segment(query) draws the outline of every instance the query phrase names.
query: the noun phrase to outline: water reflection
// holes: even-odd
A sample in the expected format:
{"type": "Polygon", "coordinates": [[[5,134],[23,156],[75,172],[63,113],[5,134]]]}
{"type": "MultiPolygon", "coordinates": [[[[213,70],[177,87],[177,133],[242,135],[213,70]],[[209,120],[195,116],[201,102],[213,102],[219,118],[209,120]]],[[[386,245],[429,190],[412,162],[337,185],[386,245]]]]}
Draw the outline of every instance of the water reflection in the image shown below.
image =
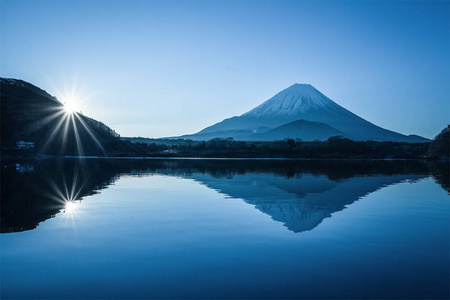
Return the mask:
{"type": "Polygon", "coordinates": [[[28,166],[29,172],[22,172],[22,167],[18,171],[13,162],[2,162],[1,182],[2,186],[1,193],[1,232],[15,232],[33,229],[41,222],[53,217],[58,213],[66,210],[67,205],[88,195],[96,194],[100,189],[105,188],[117,178],[113,171],[101,172],[99,165],[94,162],[84,162],[77,160],[39,160],[32,162],[19,163],[20,166],[28,166]]]}
{"type": "Polygon", "coordinates": [[[301,232],[311,230],[317,226],[325,219],[361,198],[383,187],[409,180],[416,180],[426,177],[426,175],[405,174],[395,175],[383,175],[371,174],[336,180],[332,180],[325,175],[300,174],[289,178],[267,174],[256,174],[236,175],[232,179],[224,178],[215,178],[209,175],[195,174],[191,176],[200,182],[233,198],[239,198],[252,205],[257,209],[270,216],[273,220],[281,222],[290,230],[294,232],[301,232]]]}
{"type": "Polygon", "coordinates": [[[432,175],[443,188],[449,191],[449,179],[448,166],[439,164],[428,164],[416,161],[356,161],[352,162],[330,161],[236,160],[119,160],[91,159],[85,160],[67,159],[65,160],[45,160],[19,163],[23,168],[16,169],[16,162],[2,162],[1,183],[1,232],[15,232],[33,229],[40,223],[62,212],[72,215],[76,214],[77,201],[106,188],[124,174],[135,176],[144,176],[158,174],[192,179],[229,197],[241,199],[285,226],[293,232],[301,232],[314,229],[326,218],[350,205],[359,199],[383,187],[406,181],[414,181],[432,175]]]}
{"type": "Polygon", "coordinates": [[[75,214],[77,209],[77,203],[74,201],[67,201],[65,204],[64,213],[73,214],[75,214]]]}

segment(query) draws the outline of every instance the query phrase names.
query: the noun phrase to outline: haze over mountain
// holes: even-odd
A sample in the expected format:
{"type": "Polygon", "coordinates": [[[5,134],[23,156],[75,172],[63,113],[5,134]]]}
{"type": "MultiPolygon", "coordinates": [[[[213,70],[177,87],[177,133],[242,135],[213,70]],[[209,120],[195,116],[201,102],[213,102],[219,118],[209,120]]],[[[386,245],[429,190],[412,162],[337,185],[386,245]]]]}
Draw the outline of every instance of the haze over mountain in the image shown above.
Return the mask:
{"type": "Polygon", "coordinates": [[[225,138],[232,137],[237,140],[259,140],[263,141],[290,138],[299,138],[306,141],[315,140],[325,140],[332,136],[338,135],[355,140],[363,140],[409,142],[425,142],[430,140],[414,135],[408,136],[379,127],[367,121],[342,107],[308,84],[294,84],[253,109],[241,115],[227,119],[206,128],[195,134],[181,136],[181,138],[189,138],[195,140],[207,140],[213,138],[225,138]]]}

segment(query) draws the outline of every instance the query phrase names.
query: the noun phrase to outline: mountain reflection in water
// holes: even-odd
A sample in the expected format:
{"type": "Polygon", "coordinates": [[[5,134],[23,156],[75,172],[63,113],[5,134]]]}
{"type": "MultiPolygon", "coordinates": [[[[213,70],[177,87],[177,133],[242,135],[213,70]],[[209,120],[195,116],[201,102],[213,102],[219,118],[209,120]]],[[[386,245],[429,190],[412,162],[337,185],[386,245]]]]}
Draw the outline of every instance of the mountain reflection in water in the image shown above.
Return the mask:
{"type": "Polygon", "coordinates": [[[66,159],[62,160],[41,160],[30,162],[23,162],[16,166],[16,162],[2,162],[1,183],[1,233],[33,230],[38,224],[63,212],[67,204],[98,192],[113,183],[122,175],[143,176],[158,174],[192,179],[229,197],[241,199],[285,226],[293,232],[301,232],[314,229],[325,219],[365,196],[383,187],[406,181],[414,181],[432,175],[441,186],[448,191],[449,175],[447,165],[414,161],[305,161],[283,160],[151,160],[66,159]]]}

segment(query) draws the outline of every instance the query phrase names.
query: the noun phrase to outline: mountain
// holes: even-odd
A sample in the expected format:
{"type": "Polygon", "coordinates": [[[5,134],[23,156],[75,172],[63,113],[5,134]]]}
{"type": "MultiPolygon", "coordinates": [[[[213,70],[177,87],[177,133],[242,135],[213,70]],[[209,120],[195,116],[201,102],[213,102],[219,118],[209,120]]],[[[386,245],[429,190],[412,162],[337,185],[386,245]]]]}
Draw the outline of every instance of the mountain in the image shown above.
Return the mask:
{"type": "Polygon", "coordinates": [[[21,80],[0,78],[1,118],[1,143],[2,153],[18,147],[18,142],[32,143],[34,152],[45,154],[80,155],[102,155],[109,149],[123,143],[116,132],[101,122],[78,113],[70,113],[65,110],[63,105],[60,101],[43,90],[31,84],[21,80]]]}
{"type": "MultiPolygon", "coordinates": [[[[408,136],[384,129],[365,120],[337,104],[309,84],[294,84],[253,109],[241,115],[227,119],[206,128],[195,134],[182,136],[182,138],[189,138],[195,140],[204,140],[216,137],[232,137],[238,140],[256,140],[265,136],[256,134],[259,127],[274,129],[282,125],[295,121],[302,120],[317,123],[307,125],[309,132],[323,132],[324,124],[339,132],[347,138],[358,140],[391,141],[402,142],[426,142],[430,140],[417,136],[408,136]]],[[[273,140],[280,139],[287,137],[294,138],[294,131],[290,130],[285,132],[281,129],[276,129],[280,136],[273,136],[273,140]]],[[[327,139],[318,135],[316,138],[312,136],[308,138],[322,140],[327,139]]],[[[299,130],[304,132],[306,126],[300,126],[299,130]]],[[[292,125],[287,127],[292,129],[292,125]]]]}
{"type": "Polygon", "coordinates": [[[433,140],[429,147],[428,154],[431,157],[444,159],[449,160],[450,156],[450,125],[449,125],[441,131],[433,140]]]}
{"type": "Polygon", "coordinates": [[[300,139],[304,141],[322,140],[326,140],[333,136],[344,136],[345,134],[334,128],[323,123],[317,122],[311,122],[303,120],[298,120],[280,126],[271,130],[261,133],[257,132],[249,138],[253,140],[264,141],[268,141],[280,139],[300,139]]]}

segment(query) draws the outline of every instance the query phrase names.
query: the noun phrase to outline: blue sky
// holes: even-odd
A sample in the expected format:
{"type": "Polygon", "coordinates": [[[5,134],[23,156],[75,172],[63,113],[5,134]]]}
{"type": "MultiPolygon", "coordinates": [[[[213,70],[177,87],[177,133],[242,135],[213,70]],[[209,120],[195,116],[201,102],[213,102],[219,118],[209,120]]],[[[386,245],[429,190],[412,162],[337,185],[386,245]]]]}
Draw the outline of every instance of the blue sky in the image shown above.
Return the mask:
{"type": "Polygon", "coordinates": [[[294,83],[309,83],[342,106],[379,126],[405,134],[417,134],[431,138],[450,123],[450,31],[450,1],[40,1],[0,0],[0,76],[23,79],[42,88],[62,101],[76,99],[79,108],[84,114],[102,121],[124,136],[162,137],[193,133],[226,118],[246,112],[294,83]]]}

